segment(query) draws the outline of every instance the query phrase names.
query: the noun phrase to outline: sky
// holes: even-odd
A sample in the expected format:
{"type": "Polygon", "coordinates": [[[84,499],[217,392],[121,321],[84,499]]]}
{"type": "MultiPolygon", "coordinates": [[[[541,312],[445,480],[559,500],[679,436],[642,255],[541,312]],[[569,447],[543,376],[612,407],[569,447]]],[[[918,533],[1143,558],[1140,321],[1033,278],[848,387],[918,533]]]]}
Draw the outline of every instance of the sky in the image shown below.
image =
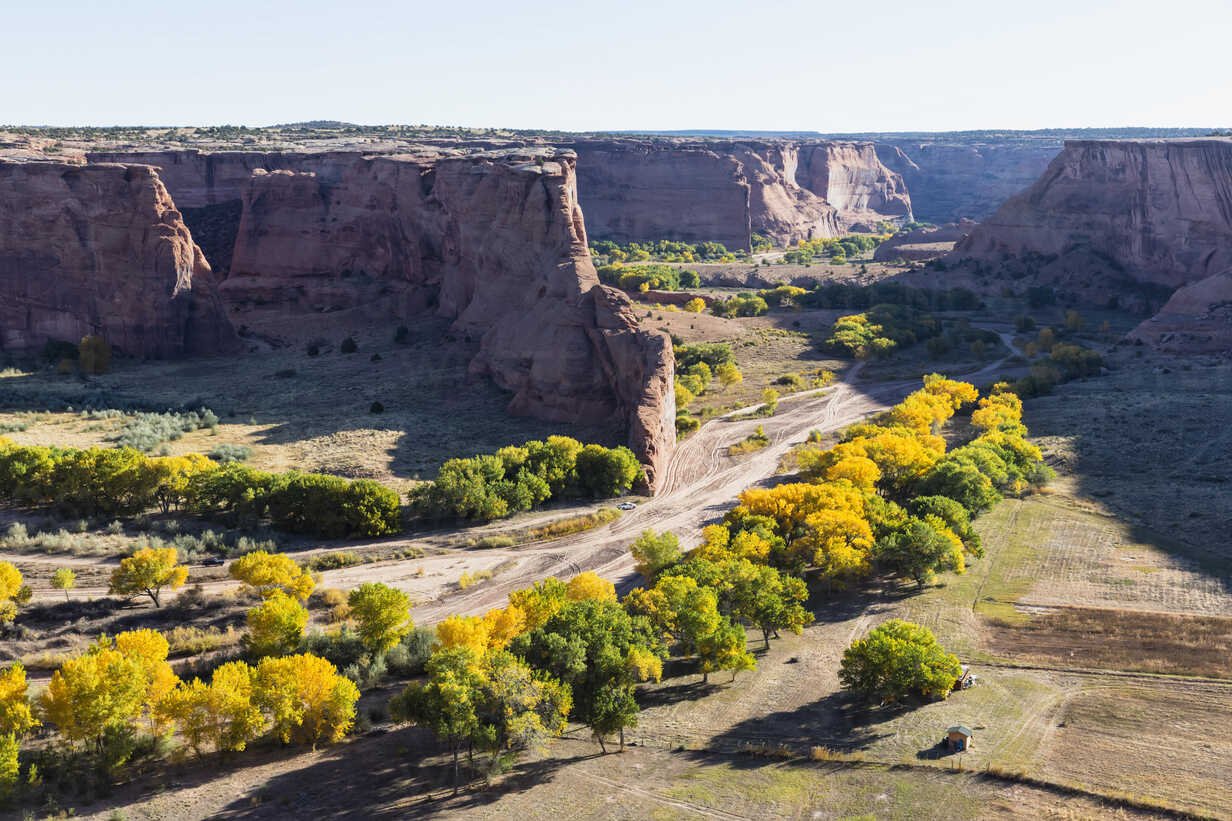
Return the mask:
{"type": "Polygon", "coordinates": [[[1226,69],[1232,5],[1228,0],[1044,0],[1010,3],[999,0],[848,0],[628,0],[621,2],[422,0],[139,2],[132,0],[0,0],[0,123],[31,125],[262,125],[320,119],[372,124],[395,123],[574,130],[730,129],[839,132],[1232,125],[1232,72],[1226,69]]]}

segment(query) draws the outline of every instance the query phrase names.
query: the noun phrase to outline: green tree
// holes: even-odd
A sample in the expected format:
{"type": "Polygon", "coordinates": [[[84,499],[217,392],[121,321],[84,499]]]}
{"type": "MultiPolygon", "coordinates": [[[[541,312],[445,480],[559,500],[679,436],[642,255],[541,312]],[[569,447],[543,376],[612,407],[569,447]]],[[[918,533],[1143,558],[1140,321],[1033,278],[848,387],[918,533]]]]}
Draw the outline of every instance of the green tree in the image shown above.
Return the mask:
{"type": "Polygon", "coordinates": [[[461,750],[472,742],[479,729],[478,705],[482,701],[484,680],[479,668],[479,654],[472,648],[463,646],[451,649],[440,649],[433,653],[426,665],[427,679],[426,683],[413,683],[391,700],[389,707],[391,716],[394,720],[423,726],[447,744],[453,759],[453,793],[457,795],[459,784],[459,759],[461,750]]]}
{"type": "Polygon", "coordinates": [[[721,670],[731,670],[733,682],[738,671],[755,669],[756,665],[752,655],[747,652],[747,638],[743,626],[723,621],[715,629],[698,640],[696,646],[699,662],[699,668],[703,675],[703,683],[707,683],[709,673],[721,670]]]}
{"type": "Polygon", "coordinates": [[[589,495],[599,498],[609,498],[629,490],[642,473],[641,466],[632,451],[625,447],[610,449],[594,444],[588,444],[579,451],[576,458],[576,470],[579,482],[589,495]]]}
{"type": "Polygon", "coordinates": [[[414,627],[410,615],[410,598],[406,593],[376,582],[368,582],[351,591],[348,601],[352,614],[358,621],[358,633],[364,645],[373,653],[383,654],[399,643],[414,627]]]}
{"type": "Polygon", "coordinates": [[[932,632],[925,627],[895,619],[878,626],[866,637],[856,641],[844,652],[840,672],[840,680],[843,686],[865,697],[877,699],[884,703],[900,701],[908,697],[943,698],[948,695],[961,671],[957,657],[945,651],[937,642],[932,632]]]}
{"type": "Polygon", "coordinates": [[[681,554],[678,540],[674,533],[667,531],[657,535],[653,529],[647,527],[629,549],[636,561],[636,571],[650,582],[665,568],[679,561],[681,554]]]}
{"type": "Polygon", "coordinates": [[[636,726],[638,708],[633,694],[636,681],[661,677],[661,655],[665,652],[645,620],[632,618],[616,601],[591,598],[566,603],[540,627],[515,639],[511,650],[535,667],[545,671],[570,686],[573,697],[573,717],[589,726],[603,749],[605,736],[619,732],[623,749],[624,728],[636,726]]]}
{"type": "Polygon", "coordinates": [[[933,516],[926,519],[910,517],[904,525],[879,540],[874,546],[873,556],[880,565],[900,577],[914,579],[920,588],[933,579],[935,571],[960,569],[961,555],[955,557],[955,544],[936,525],[944,525],[933,516]]]}
{"type": "Polygon", "coordinates": [[[75,573],[71,568],[63,567],[55,570],[51,578],[51,586],[55,589],[65,591],[66,601],[69,600],[69,591],[75,587],[75,573]]]}

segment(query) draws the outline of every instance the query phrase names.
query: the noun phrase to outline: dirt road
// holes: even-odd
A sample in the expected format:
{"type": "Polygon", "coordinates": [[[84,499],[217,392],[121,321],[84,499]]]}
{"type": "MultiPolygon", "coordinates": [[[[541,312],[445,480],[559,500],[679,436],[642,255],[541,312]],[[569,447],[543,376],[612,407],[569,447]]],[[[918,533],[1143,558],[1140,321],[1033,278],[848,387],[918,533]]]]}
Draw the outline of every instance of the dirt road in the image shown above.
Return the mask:
{"type": "MultiPolygon", "coordinates": [[[[784,397],[773,416],[749,416],[761,406],[746,407],[707,422],[694,435],[681,442],[670,459],[659,494],[611,524],[575,536],[517,547],[483,549],[453,548],[425,558],[378,562],[322,572],[322,585],[347,589],[367,581],[381,581],[410,592],[420,603],[412,612],[417,624],[431,624],[453,613],[478,614],[506,604],[508,594],[551,575],[565,579],[589,569],[612,581],[623,591],[638,583],[628,547],[644,529],[675,532],[684,548],[699,543],[701,528],[720,519],[741,491],[773,477],[782,456],[814,430],[829,434],[890,406],[920,386],[918,380],[863,384],[859,378],[861,366],[857,364],[834,386],[784,397]],[[727,457],[726,448],[750,435],[759,424],[763,426],[771,445],[745,457],[727,457]],[[461,591],[454,584],[463,571],[499,569],[495,578],[461,591]]],[[[978,383],[994,376],[1004,359],[961,378],[978,383]]],[[[203,582],[205,591],[214,593],[237,584],[231,580],[203,582]]],[[[73,596],[104,596],[107,590],[78,588],[73,596]]],[[[35,598],[58,597],[57,591],[40,591],[35,598]]],[[[381,543],[393,549],[399,543],[386,540],[381,543]]]]}

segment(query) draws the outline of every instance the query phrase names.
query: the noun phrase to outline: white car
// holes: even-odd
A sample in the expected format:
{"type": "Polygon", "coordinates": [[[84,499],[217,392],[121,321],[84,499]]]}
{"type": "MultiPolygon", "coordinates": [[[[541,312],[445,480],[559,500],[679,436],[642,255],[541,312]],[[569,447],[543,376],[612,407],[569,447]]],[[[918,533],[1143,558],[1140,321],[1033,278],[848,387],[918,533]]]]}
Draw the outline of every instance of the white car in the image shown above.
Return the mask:
{"type": "Polygon", "coordinates": [[[636,508],[636,504],[632,502],[622,502],[616,506],[618,510],[627,511],[632,510],[636,508]]]}

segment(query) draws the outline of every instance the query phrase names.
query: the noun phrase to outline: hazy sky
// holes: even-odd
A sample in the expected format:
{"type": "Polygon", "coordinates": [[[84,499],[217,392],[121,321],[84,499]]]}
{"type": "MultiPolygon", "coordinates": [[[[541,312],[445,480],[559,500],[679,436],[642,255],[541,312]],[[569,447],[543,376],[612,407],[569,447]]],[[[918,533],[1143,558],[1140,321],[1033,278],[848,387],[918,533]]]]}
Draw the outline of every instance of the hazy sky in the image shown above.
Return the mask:
{"type": "Polygon", "coordinates": [[[1222,126],[1232,125],[1232,72],[1228,68],[1232,0],[977,0],[757,0],[586,2],[426,2],[422,0],[139,2],[132,0],[0,0],[0,124],[267,124],[315,119],[580,130],[713,128],[836,132],[1149,125],[1222,126]]]}

